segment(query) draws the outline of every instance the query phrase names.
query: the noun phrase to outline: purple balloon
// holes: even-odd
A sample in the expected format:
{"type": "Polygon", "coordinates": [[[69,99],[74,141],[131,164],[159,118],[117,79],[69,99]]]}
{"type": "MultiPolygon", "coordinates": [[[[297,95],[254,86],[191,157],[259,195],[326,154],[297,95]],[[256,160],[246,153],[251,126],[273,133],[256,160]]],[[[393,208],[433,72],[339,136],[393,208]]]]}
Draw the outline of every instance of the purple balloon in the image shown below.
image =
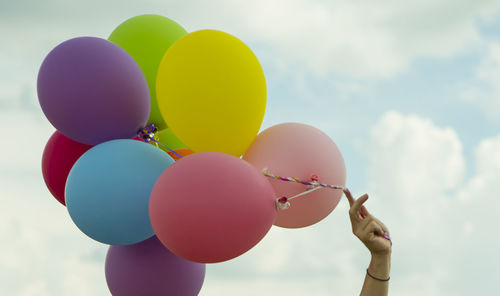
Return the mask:
{"type": "Polygon", "coordinates": [[[202,287],[205,275],[205,264],[192,262],[177,256],[172,253],[154,236],[153,237],[138,244],[119,246],[110,246],[106,258],[105,271],[107,284],[110,291],[114,296],[135,296],[139,295],[158,296],[174,295],[177,296],[191,296],[198,295],[202,287]]]}
{"type": "Polygon", "coordinates": [[[140,128],[144,127],[149,117],[150,103],[148,85],[140,68],[133,58],[124,50],[110,41],[94,37],[78,37],[64,42],[57,46],[47,55],[40,68],[38,75],[37,87],[39,101],[43,111],[53,126],[66,136],[78,142],[90,145],[94,145],[114,139],[132,138],[140,128]]]}

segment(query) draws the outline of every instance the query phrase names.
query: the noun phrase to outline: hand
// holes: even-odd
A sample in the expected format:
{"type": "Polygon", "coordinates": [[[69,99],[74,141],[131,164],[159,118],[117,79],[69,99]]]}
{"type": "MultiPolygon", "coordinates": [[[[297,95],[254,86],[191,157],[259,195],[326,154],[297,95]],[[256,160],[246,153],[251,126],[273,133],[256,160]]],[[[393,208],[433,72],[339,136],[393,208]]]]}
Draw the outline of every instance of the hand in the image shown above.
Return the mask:
{"type": "Polygon", "coordinates": [[[350,204],[350,208],[349,213],[353,232],[369,250],[373,256],[383,255],[382,256],[390,255],[392,243],[390,239],[389,232],[386,226],[379,220],[369,213],[363,204],[368,199],[368,195],[365,194],[356,200],[354,199],[348,189],[345,189],[344,192],[350,204]]]}

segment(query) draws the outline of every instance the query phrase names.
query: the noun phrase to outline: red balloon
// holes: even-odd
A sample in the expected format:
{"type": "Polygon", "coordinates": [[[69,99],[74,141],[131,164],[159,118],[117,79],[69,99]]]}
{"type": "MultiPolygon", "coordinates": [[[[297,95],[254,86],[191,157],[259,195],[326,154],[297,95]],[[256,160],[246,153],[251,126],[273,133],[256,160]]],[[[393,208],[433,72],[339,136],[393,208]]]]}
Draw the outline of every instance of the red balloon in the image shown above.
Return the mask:
{"type": "Polygon", "coordinates": [[[64,194],[66,182],[69,173],[74,164],[78,159],[82,155],[88,150],[93,147],[85,144],[80,143],[68,138],[58,131],[55,131],[48,141],[45,147],[42,158],[42,171],[44,180],[51,194],[61,203],[65,206],[65,198],[64,194]]]}
{"type": "Polygon", "coordinates": [[[157,180],[150,197],[149,212],[152,226],[157,236],[168,249],[182,258],[201,263],[212,263],[226,261],[241,255],[257,244],[266,234],[273,224],[276,214],[275,198],[272,186],[263,174],[245,161],[231,155],[215,152],[202,152],[192,154],[177,161],[167,168],[157,180]]]}

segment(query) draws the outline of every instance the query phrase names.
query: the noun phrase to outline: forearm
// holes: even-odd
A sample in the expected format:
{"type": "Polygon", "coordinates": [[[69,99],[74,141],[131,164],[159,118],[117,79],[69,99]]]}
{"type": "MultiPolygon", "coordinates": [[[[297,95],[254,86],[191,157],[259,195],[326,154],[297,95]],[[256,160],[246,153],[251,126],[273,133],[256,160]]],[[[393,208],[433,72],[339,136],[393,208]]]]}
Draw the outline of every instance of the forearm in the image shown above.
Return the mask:
{"type": "MultiPolygon", "coordinates": [[[[389,253],[384,255],[372,255],[372,259],[368,268],[368,272],[374,277],[381,279],[389,279],[390,274],[391,256],[389,253]]],[[[366,274],[362,290],[359,296],[388,296],[389,281],[383,281],[377,280],[373,278],[366,274]]]]}

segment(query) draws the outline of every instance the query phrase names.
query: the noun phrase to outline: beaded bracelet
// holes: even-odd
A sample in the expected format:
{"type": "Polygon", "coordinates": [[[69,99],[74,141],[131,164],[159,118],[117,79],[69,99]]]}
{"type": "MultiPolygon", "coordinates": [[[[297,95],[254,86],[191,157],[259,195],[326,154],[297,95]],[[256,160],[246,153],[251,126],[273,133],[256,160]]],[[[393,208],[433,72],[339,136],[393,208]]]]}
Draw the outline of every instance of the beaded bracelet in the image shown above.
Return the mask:
{"type": "Polygon", "coordinates": [[[386,282],[390,280],[390,276],[386,279],[381,279],[374,276],[369,273],[368,269],[366,269],[366,272],[368,276],[374,279],[379,281],[386,282]]]}

